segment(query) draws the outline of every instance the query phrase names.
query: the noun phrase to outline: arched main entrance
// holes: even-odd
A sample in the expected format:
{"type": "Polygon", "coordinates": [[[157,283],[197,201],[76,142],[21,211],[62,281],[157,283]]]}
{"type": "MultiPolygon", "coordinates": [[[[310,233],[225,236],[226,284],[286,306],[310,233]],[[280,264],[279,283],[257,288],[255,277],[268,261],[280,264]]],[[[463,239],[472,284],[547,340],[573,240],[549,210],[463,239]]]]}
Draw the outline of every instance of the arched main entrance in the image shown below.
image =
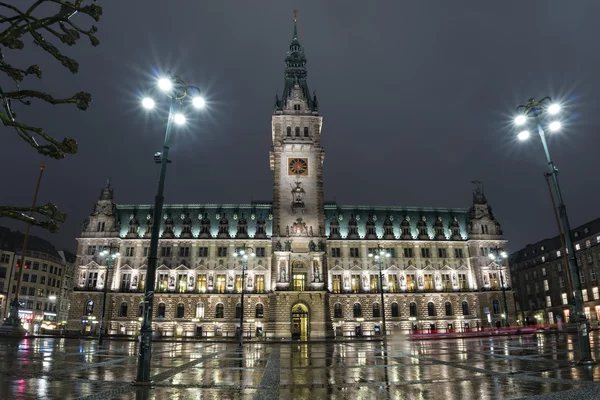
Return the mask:
{"type": "Polygon", "coordinates": [[[306,305],[300,303],[293,306],[291,312],[291,327],[292,339],[297,340],[308,340],[308,336],[309,316],[308,309],[306,305]]]}

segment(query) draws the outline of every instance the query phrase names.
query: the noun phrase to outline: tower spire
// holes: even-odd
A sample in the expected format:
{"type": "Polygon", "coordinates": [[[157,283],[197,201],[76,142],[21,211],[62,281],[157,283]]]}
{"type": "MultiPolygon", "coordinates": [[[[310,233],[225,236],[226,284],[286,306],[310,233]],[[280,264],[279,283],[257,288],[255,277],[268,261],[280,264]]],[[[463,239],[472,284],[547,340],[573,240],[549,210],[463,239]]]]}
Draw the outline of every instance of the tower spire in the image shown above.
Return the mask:
{"type": "Polygon", "coordinates": [[[293,10],[294,16],[294,33],[293,38],[297,40],[297,16],[298,10],[296,9],[293,10]]]}

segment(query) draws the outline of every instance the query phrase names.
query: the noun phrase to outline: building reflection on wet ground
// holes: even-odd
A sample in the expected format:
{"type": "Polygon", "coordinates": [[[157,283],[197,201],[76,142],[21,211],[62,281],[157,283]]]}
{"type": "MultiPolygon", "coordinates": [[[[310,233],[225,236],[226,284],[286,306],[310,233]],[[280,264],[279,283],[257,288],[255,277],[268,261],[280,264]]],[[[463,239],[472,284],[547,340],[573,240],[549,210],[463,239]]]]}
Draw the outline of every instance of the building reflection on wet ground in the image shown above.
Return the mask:
{"type": "MultiPolygon", "coordinates": [[[[131,386],[136,373],[137,342],[107,341],[100,350],[95,342],[86,340],[41,338],[18,340],[0,339],[0,399],[193,399],[379,399],[505,399],[537,396],[541,398],[576,399],[596,398],[600,390],[600,365],[577,366],[575,337],[568,335],[530,335],[526,336],[416,341],[398,337],[389,339],[386,343],[371,341],[305,343],[246,343],[243,350],[239,350],[236,343],[197,342],[175,343],[160,342],[153,345],[153,389],[142,389],[131,386]]],[[[600,359],[597,332],[592,345],[596,359],[600,359]]]]}

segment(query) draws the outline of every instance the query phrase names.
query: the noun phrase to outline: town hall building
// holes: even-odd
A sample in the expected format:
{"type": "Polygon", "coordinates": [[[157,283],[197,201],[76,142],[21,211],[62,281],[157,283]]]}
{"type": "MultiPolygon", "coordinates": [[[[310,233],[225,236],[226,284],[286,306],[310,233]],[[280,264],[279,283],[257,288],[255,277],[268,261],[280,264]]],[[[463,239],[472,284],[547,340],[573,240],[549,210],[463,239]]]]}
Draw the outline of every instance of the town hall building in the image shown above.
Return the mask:
{"type": "Polygon", "coordinates": [[[514,317],[514,302],[507,264],[500,265],[488,257],[490,249],[506,246],[500,224],[495,218],[480,185],[476,185],[470,207],[463,209],[408,207],[349,206],[325,201],[323,175],[324,150],[321,145],[322,121],[316,96],[309,91],[304,49],[299,41],[295,22],[293,38],[285,60],[285,83],[282,95],[275,100],[271,130],[272,144],[269,157],[273,178],[273,199],[269,201],[240,204],[165,204],[161,221],[153,221],[153,206],[117,204],[109,182],[103,190],[78,239],[77,269],[68,322],[70,328],[92,333],[98,329],[104,288],[108,289],[105,326],[108,335],[139,335],[152,224],[161,224],[152,325],[155,336],[178,337],[234,337],[240,331],[241,291],[244,295],[243,334],[247,337],[312,340],[325,338],[381,335],[384,312],[387,333],[466,331],[496,325],[505,315],[501,284],[507,292],[509,317],[514,317]],[[233,255],[243,247],[250,254],[243,279],[241,261],[233,255]],[[120,253],[120,257],[110,263],[100,253],[107,248],[120,253]],[[368,254],[381,249],[390,256],[376,261],[368,254]]]}

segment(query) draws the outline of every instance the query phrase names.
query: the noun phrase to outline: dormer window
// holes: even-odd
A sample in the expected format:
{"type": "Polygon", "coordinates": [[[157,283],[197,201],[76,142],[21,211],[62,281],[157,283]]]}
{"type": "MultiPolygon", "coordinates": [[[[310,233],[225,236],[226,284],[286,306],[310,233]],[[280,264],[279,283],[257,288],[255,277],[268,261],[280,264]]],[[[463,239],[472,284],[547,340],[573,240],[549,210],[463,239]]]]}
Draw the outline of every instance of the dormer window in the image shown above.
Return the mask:
{"type": "Polygon", "coordinates": [[[298,104],[294,104],[294,110],[299,111],[301,110],[301,106],[298,104]]]}
{"type": "Polygon", "coordinates": [[[308,127],[304,127],[304,137],[309,137],[309,131],[308,127]]]}
{"type": "Polygon", "coordinates": [[[295,135],[296,137],[300,137],[300,129],[299,127],[295,127],[295,135]]]}
{"type": "Polygon", "coordinates": [[[286,133],[288,137],[291,137],[291,131],[292,133],[291,128],[291,127],[288,126],[286,130],[286,133]]]}

